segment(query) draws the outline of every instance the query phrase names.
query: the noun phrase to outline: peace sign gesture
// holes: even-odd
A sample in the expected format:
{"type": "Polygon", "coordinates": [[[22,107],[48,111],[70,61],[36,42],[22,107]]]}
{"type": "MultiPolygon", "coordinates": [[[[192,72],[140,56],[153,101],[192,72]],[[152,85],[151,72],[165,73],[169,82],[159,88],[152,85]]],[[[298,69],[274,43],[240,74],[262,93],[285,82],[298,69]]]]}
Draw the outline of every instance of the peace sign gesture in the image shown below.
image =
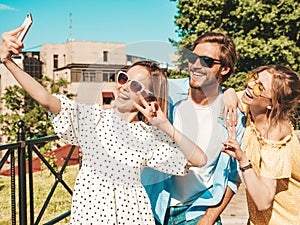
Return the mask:
{"type": "Polygon", "coordinates": [[[236,128],[233,124],[233,126],[227,125],[228,138],[224,143],[223,141],[224,148],[223,146],[222,151],[235,158],[239,161],[245,156],[236,138],[236,128]]]}
{"type": "Polygon", "coordinates": [[[162,129],[164,125],[169,122],[166,116],[163,112],[158,104],[158,102],[153,99],[155,101],[146,101],[146,99],[139,93],[137,93],[138,99],[140,101],[141,105],[134,101],[134,105],[137,109],[139,111],[143,114],[148,121],[148,122],[157,127],[160,129],[162,129]]]}

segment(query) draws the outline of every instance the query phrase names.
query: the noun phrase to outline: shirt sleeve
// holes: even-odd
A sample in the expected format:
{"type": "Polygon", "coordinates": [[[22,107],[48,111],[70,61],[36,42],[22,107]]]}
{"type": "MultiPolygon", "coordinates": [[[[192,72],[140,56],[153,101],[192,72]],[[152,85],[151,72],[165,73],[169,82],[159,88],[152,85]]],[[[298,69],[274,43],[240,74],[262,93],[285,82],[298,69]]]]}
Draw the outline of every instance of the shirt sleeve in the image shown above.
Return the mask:
{"type": "Polygon", "coordinates": [[[292,168],[291,147],[291,146],[287,144],[291,139],[292,135],[288,135],[287,137],[280,141],[275,141],[265,140],[262,146],[260,151],[261,153],[261,164],[260,175],[265,177],[278,179],[291,177],[292,168]]]}
{"type": "Polygon", "coordinates": [[[154,129],[153,133],[154,137],[154,141],[150,143],[150,148],[152,153],[150,158],[147,161],[147,166],[154,169],[168,174],[177,175],[184,175],[187,173],[188,169],[187,165],[188,161],[180,150],[178,146],[175,142],[171,141],[169,137],[164,133],[154,129]]]}
{"type": "Polygon", "coordinates": [[[56,115],[50,112],[49,113],[54,129],[55,133],[61,138],[65,140],[67,142],[73,145],[78,145],[78,125],[77,114],[75,109],[77,108],[77,104],[76,102],[69,99],[65,96],[61,95],[56,95],[54,96],[58,97],[61,103],[61,111],[57,114],[56,115]]]}

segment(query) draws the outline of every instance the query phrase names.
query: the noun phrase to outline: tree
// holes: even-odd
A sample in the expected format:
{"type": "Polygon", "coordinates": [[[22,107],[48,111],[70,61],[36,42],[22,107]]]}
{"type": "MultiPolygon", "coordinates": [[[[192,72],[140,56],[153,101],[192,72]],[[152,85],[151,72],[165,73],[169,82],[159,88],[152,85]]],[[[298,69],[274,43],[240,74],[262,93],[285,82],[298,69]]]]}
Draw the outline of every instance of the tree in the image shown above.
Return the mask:
{"type": "Polygon", "coordinates": [[[175,17],[175,23],[177,26],[177,33],[181,39],[177,44],[173,39],[171,42],[178,45],[179,49],[186,48],[190,49],[195,38],[199,35],[208,31],[219,31],[230,35],[233,39],[236,45],[239,57],[235,75],[224,86],[232,86],[238,89],[243,81],[248,71],[256,67],[267,64],[278,64],[287,65],[299,73],[300,71],[300,35],[299,31],[300,23],[300,2],[292,0],[216,0],[212,1],[208,0],[171,0],[177,2],[178,13],[175,17]]]}
{"type": "MultiPolygon", "coordinates": [[[[25,138],[36,138],[55,134],[51,122],[48,117],[48,113],[46,109],[35,102],[21,87],[15,85],[13,86],[6,87],[2,99],[5,103],[5,106],[8,110],[8,112],[0,116],[0,122],[2,129],[3,135],[8,137],[10,141],[17,141],[17,130],[18,132],[17,122],[22,119],[25,123],[25,133],[30,136],[25,138]]],[[[68,82],[61,78],[55,82],[48,77],[44,77],[38,81],[53,94],[57,94],[62,93],[70,97],[74,96],[70,94],[66,90],[68,82]]]]}

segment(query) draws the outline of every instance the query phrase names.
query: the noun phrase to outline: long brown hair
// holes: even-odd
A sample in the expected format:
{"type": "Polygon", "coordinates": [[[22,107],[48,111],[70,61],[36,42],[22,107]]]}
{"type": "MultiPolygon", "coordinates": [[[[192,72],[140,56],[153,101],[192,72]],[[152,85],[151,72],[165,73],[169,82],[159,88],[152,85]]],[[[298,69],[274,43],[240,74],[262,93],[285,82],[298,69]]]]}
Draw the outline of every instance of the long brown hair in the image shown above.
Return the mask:
{"type": "Polygon", "coordinates": [[[300,100],[300,80],[299,76],[296,72],[289,68],[281,65],[265,65],[267,66],[262,66],[255,69],[254,72],[259,73],[266,70],[269,73],[273,75],[272,84],[272,91],[271,89],[272,96],[271,100],[272,104],[272,107],[268,113],[268,116],[272,125],[276,124],[277,122],[282,120],[293,119],[292,117],[300,100]]]}

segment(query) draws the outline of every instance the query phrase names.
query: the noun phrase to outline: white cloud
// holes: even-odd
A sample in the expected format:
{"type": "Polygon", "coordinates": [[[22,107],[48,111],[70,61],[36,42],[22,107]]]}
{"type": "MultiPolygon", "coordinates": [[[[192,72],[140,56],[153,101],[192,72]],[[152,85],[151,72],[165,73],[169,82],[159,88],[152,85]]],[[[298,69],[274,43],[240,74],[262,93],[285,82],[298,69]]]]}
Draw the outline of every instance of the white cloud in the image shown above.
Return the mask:
{"type": "Polygon", "coordinates": [[[0,5],[0,10],[15,10],[15,8],[13,8],[7,5],[1,4],[0,5]]]}

